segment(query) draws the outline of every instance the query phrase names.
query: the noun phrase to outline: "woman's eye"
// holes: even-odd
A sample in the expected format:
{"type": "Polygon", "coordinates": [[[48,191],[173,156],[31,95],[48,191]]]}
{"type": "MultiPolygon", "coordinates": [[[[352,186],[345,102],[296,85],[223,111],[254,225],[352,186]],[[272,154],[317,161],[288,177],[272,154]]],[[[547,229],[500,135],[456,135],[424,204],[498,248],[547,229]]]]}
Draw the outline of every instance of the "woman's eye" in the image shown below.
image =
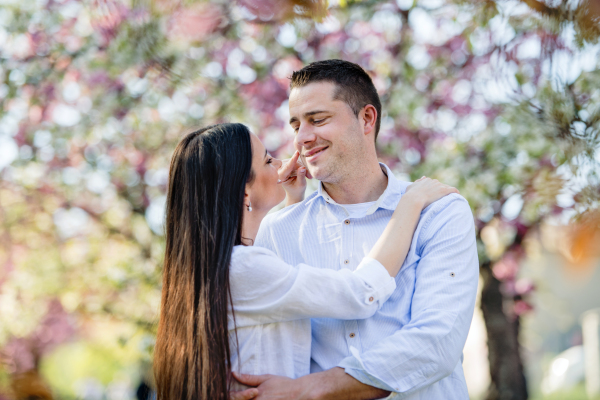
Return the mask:
{"type": "Polygon", "coordinates": [[[267,164],[271,164],[273,159],[274,158],[269,158],[267,162],[267,164]]]}

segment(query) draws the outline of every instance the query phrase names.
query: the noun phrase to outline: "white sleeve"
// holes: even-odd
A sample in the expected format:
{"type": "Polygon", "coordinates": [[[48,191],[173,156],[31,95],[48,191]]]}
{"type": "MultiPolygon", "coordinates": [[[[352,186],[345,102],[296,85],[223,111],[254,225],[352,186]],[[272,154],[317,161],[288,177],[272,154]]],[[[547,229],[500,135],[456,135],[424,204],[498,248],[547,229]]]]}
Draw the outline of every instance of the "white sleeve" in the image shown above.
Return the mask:
{"type": "Polygon", "coordinates": [[[268,249],[253,247],[233,252],[230,273],[230,281],[233,304],[237,327],[310,318],[363,319],[372,316],[390,296],[396,287],[395,280],[378,261],[365,257],[354,272],[344,269],[338,271],[313,267],[303,264],[294,267],[286,263],[268,249]]]}

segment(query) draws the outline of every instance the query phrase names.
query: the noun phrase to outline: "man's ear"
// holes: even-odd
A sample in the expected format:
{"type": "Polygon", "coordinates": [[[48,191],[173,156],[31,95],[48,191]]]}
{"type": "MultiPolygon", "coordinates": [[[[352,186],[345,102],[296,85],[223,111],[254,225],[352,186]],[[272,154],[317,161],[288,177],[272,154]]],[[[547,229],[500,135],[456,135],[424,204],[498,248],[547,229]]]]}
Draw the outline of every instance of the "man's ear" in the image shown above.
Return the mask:
{"type": "Polygon", "coordinates": [[[361,111],[359,115],[359,120],[363,126],[364,134],[367,135],[375,132],[375,128],[378,115],[377,111],[373,105],[367,104],[361,111]]]}

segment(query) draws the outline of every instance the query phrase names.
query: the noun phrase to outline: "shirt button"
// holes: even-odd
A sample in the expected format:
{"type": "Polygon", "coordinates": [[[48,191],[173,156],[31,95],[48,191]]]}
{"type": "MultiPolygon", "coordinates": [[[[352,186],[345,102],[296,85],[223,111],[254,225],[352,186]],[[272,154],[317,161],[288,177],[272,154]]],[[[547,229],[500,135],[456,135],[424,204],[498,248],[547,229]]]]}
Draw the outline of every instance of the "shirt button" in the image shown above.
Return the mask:
{"type": "Polygon", "coordinates": [[[451,272],[450,275],[450,277],[455,277],[455,273],[453,272],[451,272]]]}
{"type": "Polygon", "coordinates": [[[349,336],[350,338],[354,338],[355,336],[355,334],[354,333],[350,333],[349,336]]]}
{"type": "Polygon", "coordinates": [[[350,224],[350,220],[348,219],[343,222],[347,225],[349,225],[350,224]]]}
{"type": "Polygon", "coordinates": [[[344,260],[344,264],[349,264],[349,260],[344,260]]]}
{"type": "Polygon", "coordinates": [[[369,302],[373,302],[374,301],[374,297],[370,297],[369,300],[369,302]]]}

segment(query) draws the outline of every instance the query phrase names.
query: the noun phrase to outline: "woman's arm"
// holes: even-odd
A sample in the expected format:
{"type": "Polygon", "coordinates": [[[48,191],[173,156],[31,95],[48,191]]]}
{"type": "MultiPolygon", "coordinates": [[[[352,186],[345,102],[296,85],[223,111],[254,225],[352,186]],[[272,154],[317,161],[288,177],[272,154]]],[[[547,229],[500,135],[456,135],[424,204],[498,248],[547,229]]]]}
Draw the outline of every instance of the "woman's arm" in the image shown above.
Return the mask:
{"type": "Polygon", "coordinates": [[[392,277],[397,275],[405,259],[411,244],[413,235],[420,218],[421,211],[435,201],[451,193],[458,193],[457,189],[428,178],[422,177],[408,187],[406,192],[401,198],[392,217],[383,233],[375,244],[368,256],[378,261],[384,266],[392,277]]]}
{"type": "Polygon", "coordinates": [[[270,250],[258,247],[237,247],[232,257],[230,276],[231,291],[237,327],[310,318],[363,319],[372,316],[391,295],[396,287],[394,277],[398,272],[406,256],[422,209],[439,198],[456,190],[429,179],[420,180],[403,196],[386,229],[369,256],[364,258],[355,271],[318,268],[303,264],[294,267],[286,263],[270,250]]]}
{"type": "Polygon", "coordinates": [[[324,268],[318,268],[303,264],[292,266],[286,263],[270,250],[253,246],[245,247],[237,246],[232,257],[230,272],[230,282],[232,301],[236,322],[236,327],[240,327],[310,318],[362,319],[372,316],[391,295],[396,287],[395,281],[380,263],[371,259],[364,259],[355,271],[347,269],[336,270],[324,268]]]}

